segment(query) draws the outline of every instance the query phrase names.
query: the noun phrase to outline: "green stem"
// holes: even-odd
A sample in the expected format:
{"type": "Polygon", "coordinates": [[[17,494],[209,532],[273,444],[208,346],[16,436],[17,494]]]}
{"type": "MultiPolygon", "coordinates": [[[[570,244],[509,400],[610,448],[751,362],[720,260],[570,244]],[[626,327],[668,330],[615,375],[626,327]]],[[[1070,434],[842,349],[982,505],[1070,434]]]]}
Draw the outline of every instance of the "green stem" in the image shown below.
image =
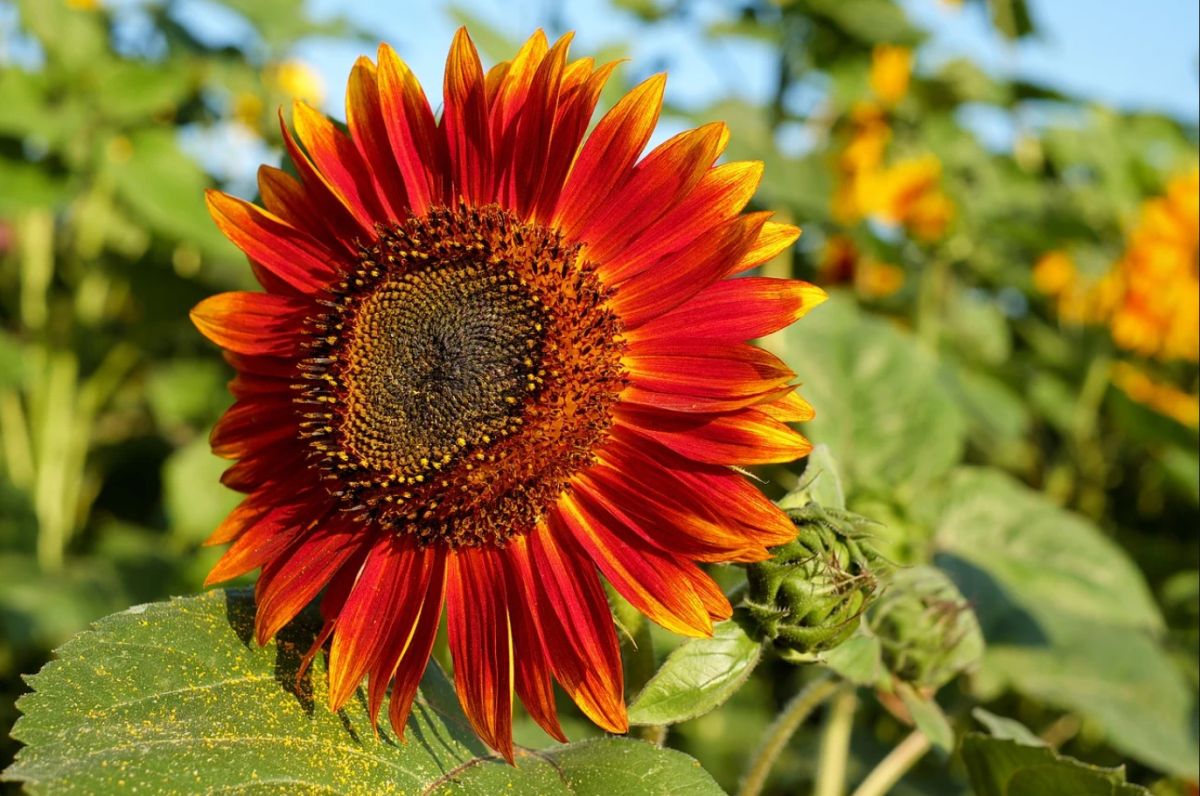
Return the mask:
{"type": "Polygon", "coordinates": [[[930,349],[936,351],[940,343],[942,319],[942,307],[950,276],[950,261],[946,255],[939,253],[935,257],[925,273],[920,285],[917,310],[917,329],[919,337],[930,349]]]}
{"type": "Polygon", "coordinates": [[[794,733],[816,707],[838,690],[839,682],[827,674],[809,684],[788,703],[767,730],[763,740],[742,781],[737,796],[758,796],[762,791],[772,767],[794,733]]]}
{"type": "Polygon", "coordinates": [[[854,718],[858,703],[855,686],[848,684],[842,688],[833,701],[822,733],[817,774],[813,796],[842,796],[845,788],[846,771],[854,718]]]}
{"type": "Polygon", "coordinates": [[[871,772],[851,796],[884,796],[929,750],[931,745],[927,736],[917,729],[907,737],[886,756],[871,772]]]}

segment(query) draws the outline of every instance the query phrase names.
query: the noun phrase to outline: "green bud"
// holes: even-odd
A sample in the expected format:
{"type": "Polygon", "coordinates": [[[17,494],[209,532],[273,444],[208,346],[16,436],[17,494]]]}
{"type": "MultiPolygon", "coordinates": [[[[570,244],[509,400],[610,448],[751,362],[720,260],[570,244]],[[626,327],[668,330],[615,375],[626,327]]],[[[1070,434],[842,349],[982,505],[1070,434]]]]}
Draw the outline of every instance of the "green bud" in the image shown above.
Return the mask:
{"type": "Polygon", "coordinates": [[[747,594],[743,606],[762,641],[771,643],[782,656],[794,662],[811,662],[818,659],[820,653],[836,647],[856,631],[861,616],[875,597],[877,590],[877,572],[885,563],[873,548],[867,528],[869,521],[856,515],[811,503],[788,512],[797,528],[797,539],[775,549],[773,559],[747,566],[747,594]]]}
{"type": "Polygon", "coordinates": [[[870,613],[868,624],[881,643],[884,663],[894,676],[922,690],[935,691],[959,674],[973,667],[982,656],[984,641],[974,611],[949,578],[936,568],[917,566],[896,571],[890,579],[883,594],[870,613]]]}

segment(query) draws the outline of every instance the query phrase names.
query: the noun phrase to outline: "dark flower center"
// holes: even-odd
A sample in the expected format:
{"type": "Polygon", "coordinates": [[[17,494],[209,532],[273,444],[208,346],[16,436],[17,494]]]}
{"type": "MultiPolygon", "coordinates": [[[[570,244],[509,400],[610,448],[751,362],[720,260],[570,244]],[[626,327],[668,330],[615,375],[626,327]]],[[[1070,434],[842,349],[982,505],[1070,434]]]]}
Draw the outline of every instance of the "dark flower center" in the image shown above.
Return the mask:
{"type": "Polygon", "coordinates": [[[576,473],[588,465],[611,424],[611,410],[624,384],[619,320],[607,304],[608,294],[589,263],[580,260],[578,247],[566,247],[553,229],[523,223],[497,206],[435,209],[422,218],[379,230],[379,242],[362,250],[360,260],[343,281],[331,287],[326,312],[309,319],[311,355],[301,363],[302,434],[310,440],[314,462],[345,509],[426,542],[442,540],[453,545],[500,544],[534,526],[576,473]]]}

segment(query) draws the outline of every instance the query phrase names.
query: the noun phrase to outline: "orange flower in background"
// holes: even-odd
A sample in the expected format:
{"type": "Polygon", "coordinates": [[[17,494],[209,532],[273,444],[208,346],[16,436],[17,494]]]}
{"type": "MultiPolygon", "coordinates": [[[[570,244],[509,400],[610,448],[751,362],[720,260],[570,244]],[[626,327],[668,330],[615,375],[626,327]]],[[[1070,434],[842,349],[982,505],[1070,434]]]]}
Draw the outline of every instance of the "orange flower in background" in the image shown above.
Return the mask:
{"type": "Polygon", "coordinates": [[[875,174],[862,188],[868,195],[864,202],[867,213],[888,224],[905,226],[922,240],[931,241],[941,237],[953,216],[953,207],[941,191],[942,166],[940,160],[931,154],[918,157],[903,159],[875,174]]]}
{"type": "Polygon", "coordinates": [[[870,80],[872,91],[884,105],[893,106],[899,103],[906,95],[911,78],[913,62],[913,53],[910,48],[901,46],[882,44],[876,46],[872,53],[870,80]]]}
{"type": "Polygon", "coordinates": [[[1104,276],[1090,281],[1078,275],[1068,255],[1055,251],[1042,256],[1034,268],[1034,284],[1039,291],[1057,298],[1057,312],[1065,322],[1077,324],[1108,323],[1113,340],[1119,347],[1143,356],[1166,360],[1180,359],[1196,362],[1200,356],[1200,172],[1194,170],[1169,182],[1165,195],[1144,201],[1137,222],[1128,236],[1125,253],[1104,276]]]}
{"type": "Polygon", "coordinates": [[[1114,268],[1123,289],[1110,321],[1112,336],[1118,346],[1142,355],[1162,359],[1182,359],[1196,362],[1200,356],[1200,169],[1171,180],[1164,195],[1144,202],[1137,224],[1129,235],[1125,254],[1114,268]]]}
{"type": "Polygon", "coordinates": [[[1141,368],[1129,363],[1119,362],[1113,367],[1112,378],[1113,383],[1132,400],[1145,406],[1156,412],[1172,419],[1179,423],[1192,428],[1200,427],[1200,396],[1185,392],[1169,384],[1157,380],[1141,368]]]}
{"type": "Polygon", "coordinates": [[[266,166],[259,173],[264,209],[215,191],[207,199],[220,229],[247,254],[264,292],[221,293],[198,304],[192,318],[238,370],[231,388],[237,400],[213,430],[213,451],[235,461],[222,482],[249,495],[208,540],[231,545],[208,578],[212,584],[258,569],[256,637],[264,643],[322,591],[323,629],[308,658],[329,640],[330,707],[342,706],[366,676],[369,714],[376,721],[390,686],[389,719],[401,735],[445,605],[456,691],[477,733],[512,761],[512,693],[547,732],[562,740],[551,683],[556,680],[594,722],[613,733],[627,730],[617,638],[599,575],[634,606],[671,631],[701,637],[732,612],[727,599],[696,562],[760,560],[795,534],[790,520],[732,467],[792,460],[810,447],[787,423],[812,417],[785,363],[746,342],[789,325],[825,297],[803,281],[738,276],[792,245],[799,230],[742,210],[759,184],[761,163],[714,164],[728,141],[725,125],[711,124],[676,136],[638,160],[660,115],[664,77],[654,76],[627,94],[584,139],[596,102],[614,66],[567,58],[570,36],[551,46],[536,33],[511,60],[484,72],[468,35],[458,32],[447,62],[440,121],[410,70],[387,45],[354,66],[347,97],[348,134],[301,101],[284,141],[299,178],[266,166]]]}

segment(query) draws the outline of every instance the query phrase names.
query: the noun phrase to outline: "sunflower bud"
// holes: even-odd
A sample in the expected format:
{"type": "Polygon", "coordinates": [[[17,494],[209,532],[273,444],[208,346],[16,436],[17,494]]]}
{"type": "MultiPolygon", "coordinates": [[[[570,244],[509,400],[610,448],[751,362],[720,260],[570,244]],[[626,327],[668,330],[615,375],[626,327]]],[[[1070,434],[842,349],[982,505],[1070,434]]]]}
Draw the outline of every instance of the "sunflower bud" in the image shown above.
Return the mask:
{"type": "Polygon", "coordinates": [[[974,612],[953,583],[941,572],[931,567],[919,566],[896,571],[889,580],[886,591],[874,607],[868,620],[872,630],[881,642],[884,665],[899,679],[927,692],[933,692],[976,663],[983,652],[983,638],[974,612]]]}
{"type": "Polygon", "coordinates": [[[744,607],[763,641],[772,643],[784,658],[798,663],[816,661],[820,653],[840,645],[859,627],[859,618],[874,599],[877,591],[876,571],[885,563],[872,546],[865,519],[851,513],[812,504],[788,512],[798,530],[796,540],[775,549],[773,559],[748,566],[748,589],[744,607]]]}

